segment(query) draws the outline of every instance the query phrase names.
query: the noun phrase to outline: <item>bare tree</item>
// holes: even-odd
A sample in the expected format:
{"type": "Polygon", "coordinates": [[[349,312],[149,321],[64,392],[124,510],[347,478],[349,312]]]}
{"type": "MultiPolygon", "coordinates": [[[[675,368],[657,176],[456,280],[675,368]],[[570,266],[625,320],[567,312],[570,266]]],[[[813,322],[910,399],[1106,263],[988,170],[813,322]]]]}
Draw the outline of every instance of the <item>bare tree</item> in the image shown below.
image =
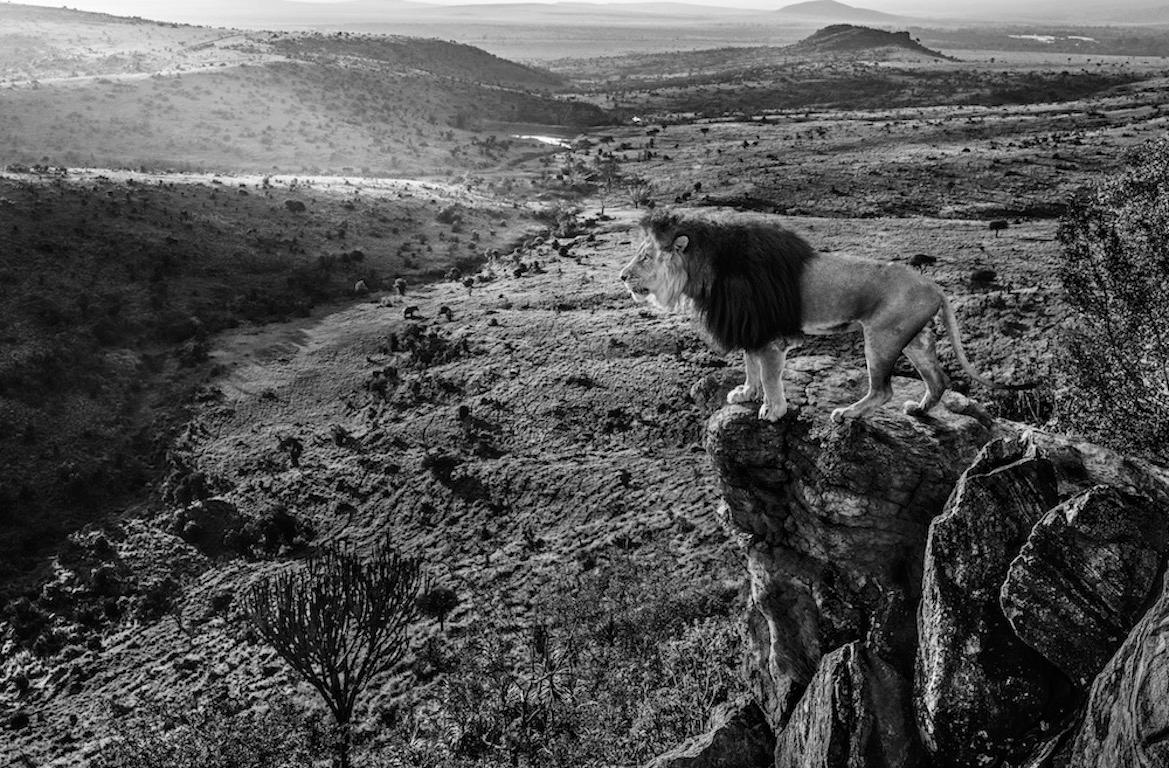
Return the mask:
{"type": "Polygon", "coordinates": [[[426,586],[419,559],[404,557],[390,549],[380,549],[364,560],[351,549],[329,548],[310,556],[301,569],[285,571],[259,580],[245,591],[241,605],[262,638],[319,692],[341,730],[337,757],[340,768],[349,768],[350,725],[357,698],[373,678],[397,665],[408,647],[407,628],[418,616],[417,597],[426,586]]]}

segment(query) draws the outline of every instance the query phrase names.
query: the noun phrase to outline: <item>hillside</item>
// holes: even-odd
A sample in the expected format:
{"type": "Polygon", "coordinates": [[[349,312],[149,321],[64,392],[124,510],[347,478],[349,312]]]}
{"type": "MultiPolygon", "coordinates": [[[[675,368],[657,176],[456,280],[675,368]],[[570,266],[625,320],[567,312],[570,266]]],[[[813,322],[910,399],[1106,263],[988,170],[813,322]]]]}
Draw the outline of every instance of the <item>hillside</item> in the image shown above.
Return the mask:
{"type": "Polygon", "coordinates": [[[893,32],[848,24],[838,24],[823,28],[806,38],[787,48],[794,53],[833,55],[831,54],[870,52],[877,54],[913,54],[940,59],[949,58],[940,52],[925,47],[911,38],[909,31],[893,32]]]}
{"type": "Polygon", "coordinates": [[[144,485],[155,482],[183,405],[208,375],[209,338],[242,323],[288,322],[352,296],[358,280],[371,290],[388,290],[399,277],[411,284],[443,274],[448,268],[476,265],[491,248],[507,250],[535,224],[508,203],[445,185],[399,182],[299,181],[287,178],[170,178],[67,173],[0,174],[0,424],[4,425],[0,456],[6,469],[0,492],[0,575],[5,575],[118,501],[141,494],[144,485]]]}
{"type": "Polygon", "coordinates": [[[271,41],[272,49],[280,54],[321,64],[374,68],[383,72],[424,72],[439,78],[458,79],[511,88],[532,88],[555,89],[564,85],[563,80],[549,72],[506,60],[469,45],[431,39],[427,40],[397,36],[343,35],[306,35],[277,38],[271,41]]]}
{"type": "Polygon", "coordinates": [[[608,122],[609,118],[594,105],[553,96],[561,81],[550,73],[501,59],[470,46],[435,40],[338,34],[254,33],[164,24],[63,10],[0,4],[0,24],[7,45],[0,50],[0,109],[0,163],[192,170],[356,174],[448,173],[488,169],[515,160],[524,148],[497,135],[487,149],[479,145],[475,130],[506,130],[510,123],[576,128],[608,122]]]}

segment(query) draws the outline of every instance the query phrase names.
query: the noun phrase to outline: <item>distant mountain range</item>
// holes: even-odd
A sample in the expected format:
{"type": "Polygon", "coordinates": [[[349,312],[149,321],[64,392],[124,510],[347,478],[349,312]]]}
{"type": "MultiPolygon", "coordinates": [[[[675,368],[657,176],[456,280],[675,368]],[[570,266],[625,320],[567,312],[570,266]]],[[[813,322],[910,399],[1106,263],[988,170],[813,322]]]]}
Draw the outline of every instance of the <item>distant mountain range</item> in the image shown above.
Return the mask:
{"type": "Polygon", "coordinates": [[[851,6],[834,0],[807,0],[807,1],[785,6],[774,12],[779,15],[802,20],[815,20],[840,23],[896,23],[901,21],[901,17],[873,10],[851,6]]]}

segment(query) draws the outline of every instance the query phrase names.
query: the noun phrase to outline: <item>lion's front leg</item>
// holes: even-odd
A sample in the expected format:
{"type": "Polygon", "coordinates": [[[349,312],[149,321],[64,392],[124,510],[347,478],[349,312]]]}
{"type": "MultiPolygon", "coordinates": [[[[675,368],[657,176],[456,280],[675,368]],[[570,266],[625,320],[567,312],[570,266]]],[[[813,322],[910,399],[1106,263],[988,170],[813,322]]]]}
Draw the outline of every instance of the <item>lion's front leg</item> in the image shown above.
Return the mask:
{"type": "Polygon", "coordinates": [[[746,379],[745,383],[736,387],[727,394],[727,402],[731,404],[738,404],[758,400],[762,392],[761,379],[762,381],[761,360],[750,352],[744,352],[744,362],[746,374],[746,379]]]}
{"type": "Polygon", "coordinates": [[[760,363],[761,382],[764,393],[764,400],[759,412],[759,418],[773,422],[777,421],[785,415],[788,409],[782,378],[787,346],[784,340],[777,340],[764,348],[757,356],[760,363]]]}

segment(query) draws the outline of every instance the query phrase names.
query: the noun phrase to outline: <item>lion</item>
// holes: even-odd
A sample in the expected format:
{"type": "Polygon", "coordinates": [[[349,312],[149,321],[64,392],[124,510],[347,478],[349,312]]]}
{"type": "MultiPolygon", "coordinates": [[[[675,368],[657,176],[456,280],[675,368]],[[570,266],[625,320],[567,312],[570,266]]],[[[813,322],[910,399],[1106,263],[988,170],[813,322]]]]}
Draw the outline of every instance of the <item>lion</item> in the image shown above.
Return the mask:
{"type": "Polygon", "coordinates": [[[781,380],[787,352],[808,336],[863,330],[869,381],[868,394],[851,405],[833,410],[831,420],[866,419],[892,398],[891,377],[896,360],[903,352],[924,380],[927,389],[920,401],[905,402],[904,411],[913,417],[925,416],[939,401],[950,383],[936,353],[931,321],[940,311],[959,364],[975,381],[992,388],[1000,387],[977,372],[965,357],[953,308],[939,285],[907,266],[815,251],[805,240],[780,225],[776,217],[759,214],[697,213],[661,210],[649,213],[640,223],[644,238],[636,256],[619,274],[635,302],[652,304],[665,309],[690,309],[715,346],[724,351],[744,350],[746,381],[727,394],[729,404],[762,400],[758,418],[777,422],[789,409],[781,380]]]}

